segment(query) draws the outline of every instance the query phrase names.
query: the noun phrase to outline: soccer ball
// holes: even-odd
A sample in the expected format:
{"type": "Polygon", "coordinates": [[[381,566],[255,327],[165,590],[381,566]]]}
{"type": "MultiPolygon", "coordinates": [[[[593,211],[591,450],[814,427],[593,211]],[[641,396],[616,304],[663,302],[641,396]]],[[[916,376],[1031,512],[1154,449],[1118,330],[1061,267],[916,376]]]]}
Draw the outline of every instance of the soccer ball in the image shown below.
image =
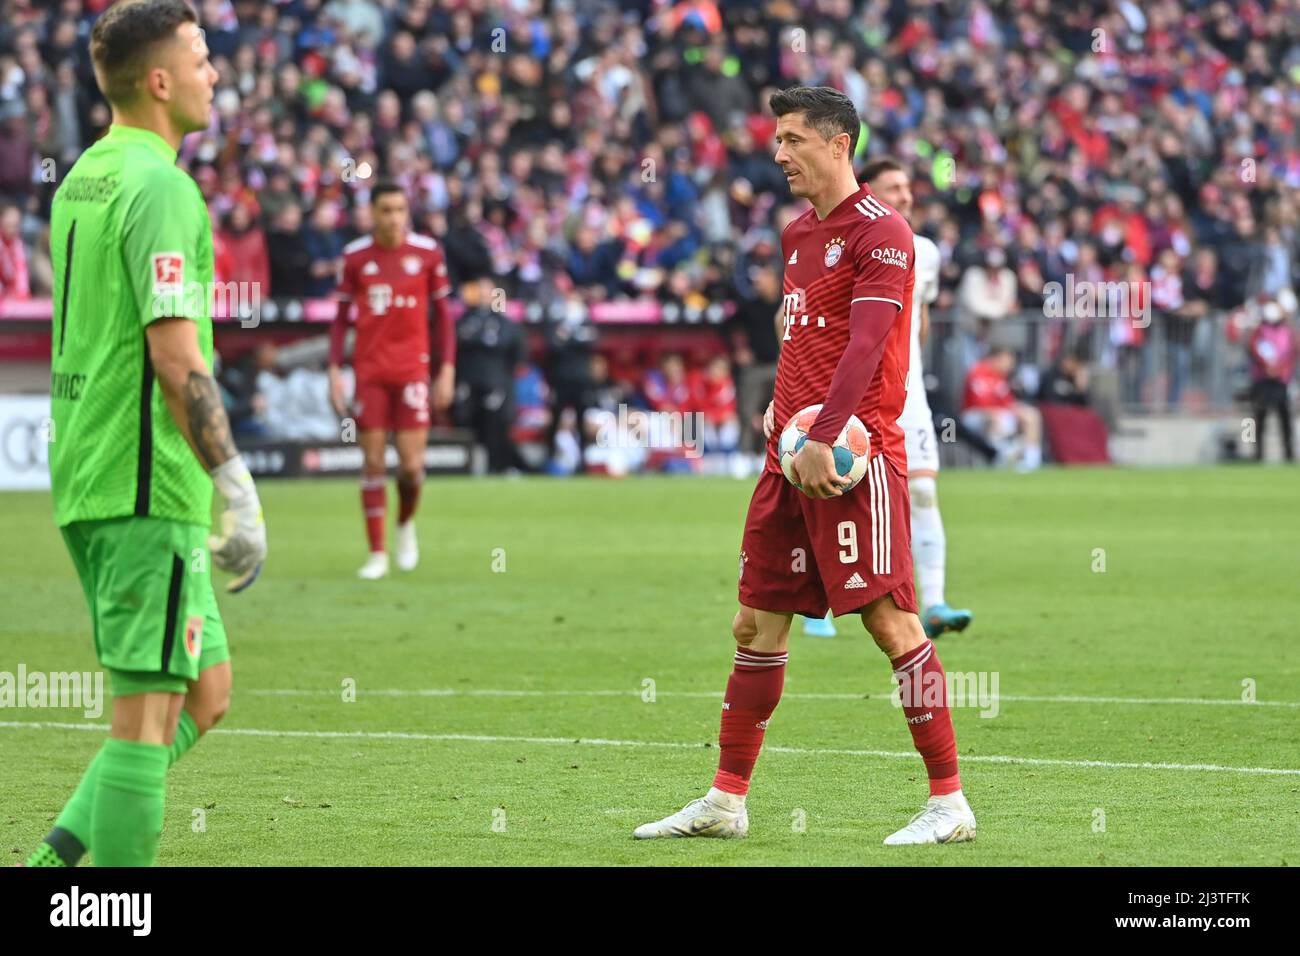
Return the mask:
{"type": "MultiPolygon", "coordinates": [[[[853,489],[865,474],[869,462],[870,436],[862,422],[854,415],[850,415],[846,425],[832,445],[832,451],[838,475],[851,479],[852,484],[844,488],[844,493],[853,489]]],[[[806,407],[790,418],[780,436],[778,447],[778,459],[785,477],[796,487],[800,487],[793,476],[792,465],[795,456],[802,447],[822,407],[821,403],[806,407]]]]}

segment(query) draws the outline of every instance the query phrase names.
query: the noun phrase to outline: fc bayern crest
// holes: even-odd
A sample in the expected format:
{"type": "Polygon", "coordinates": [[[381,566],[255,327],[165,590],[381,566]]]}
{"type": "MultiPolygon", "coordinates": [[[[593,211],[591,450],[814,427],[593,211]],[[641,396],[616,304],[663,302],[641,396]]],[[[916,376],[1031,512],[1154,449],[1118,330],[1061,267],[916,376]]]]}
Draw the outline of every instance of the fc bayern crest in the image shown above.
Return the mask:
{"type": "Polygon", "coordinates": [[[843,248],[842,239],[837,237],[827,244],[824,260],[825,267],[830,268],[836,265],[843,253],[843,248]]]}
{"type": "Polygon", "coordinates": [[[406,273],[410,275],[415,275],[419,273],[423,261],[417,256],[411,255],[403,257],[402,261],[402,265],[406,273]]]}

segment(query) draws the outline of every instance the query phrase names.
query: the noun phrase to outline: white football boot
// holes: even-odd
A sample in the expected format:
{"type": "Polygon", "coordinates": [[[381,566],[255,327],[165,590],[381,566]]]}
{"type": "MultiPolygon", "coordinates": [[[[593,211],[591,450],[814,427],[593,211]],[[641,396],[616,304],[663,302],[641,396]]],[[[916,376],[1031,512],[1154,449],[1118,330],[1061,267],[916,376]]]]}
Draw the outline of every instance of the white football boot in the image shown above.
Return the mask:
{"type": "Polygon", "coordinates": [[[412,571],[418,566],[419,554],[414,520],[409,520],[405,523],[398,525],[396,531],[396,562],[399,569],[403,571],[412,571]]]}
{"type": "Polygon", "coordinates": [[[883,841],[884,845],[942,844],[972,841],[976,836],[976,819],[963,794],[959,791],[952,794],[930,797],[925,807],[910,820],[908,825],[892,834],[883,841]]]}
{"type": "Polygon", "coordinates": [[[385,552],[372,552],[366,562],[357,572],[357,576],[364,580],[377,580],[389,574],[389,555],[385,552]]]}
{"type": "Polygon", "coordinates": [[[743,798],[711,788],[708,794],[691,802],[681,810],[659,821],[642,825],[636,828],[633,835],[638,839],[690,837],[739,838],[746,836],[748,829],[748,817],[743,798]]]}

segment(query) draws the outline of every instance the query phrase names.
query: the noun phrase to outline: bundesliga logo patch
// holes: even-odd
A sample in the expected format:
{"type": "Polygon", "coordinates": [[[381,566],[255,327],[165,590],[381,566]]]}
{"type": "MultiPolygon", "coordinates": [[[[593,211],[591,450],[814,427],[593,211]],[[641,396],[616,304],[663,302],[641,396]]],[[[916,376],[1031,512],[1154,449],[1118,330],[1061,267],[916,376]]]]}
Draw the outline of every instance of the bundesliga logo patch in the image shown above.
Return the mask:
{"type": "Polygon", "coordinates": [[[203,620],[202,616],[193,616],[188,618],[186,626],[185,639],[187,653],[192,657],[197,658],[201,652],[203,620]]]}
{"type": "Polygon", "coordinates": [[[178,252],[153,253],[152,258],[153,289],[154,295],[173,295],[178,294],[182,291],[184,267],[184,256],[178,252]]]}

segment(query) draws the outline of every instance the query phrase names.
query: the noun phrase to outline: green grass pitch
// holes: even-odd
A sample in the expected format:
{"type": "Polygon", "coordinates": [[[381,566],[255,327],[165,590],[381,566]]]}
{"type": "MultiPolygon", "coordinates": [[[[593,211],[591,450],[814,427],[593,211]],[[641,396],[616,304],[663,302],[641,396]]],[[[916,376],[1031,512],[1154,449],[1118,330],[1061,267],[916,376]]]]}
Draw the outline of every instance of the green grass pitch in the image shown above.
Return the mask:
{"type": "MultiPolygon", "coordinates": [[[[786,688],[756,770],[747,841],[633,841],[633,826],[675,810],[711,783],[720,699],[730,668],[739,534],[752,483],[723,480],[430,480],[419,517],[423,562],[417,572],[366,584],[353,575],[365,554],[355,481],[261,483],[272,553],[261,580],[245,594],[220,599],[233,650],[236,689],[228,718],[170,772],[160,865],[503,864],[1292,865],[1300,861],[1300,582],[1300,484],[1292,470],[1242,469],[1048,471],[1027,477],[989,472],[945,473],[939,487],[949,543],[949,601],[976,611],[973,628],[937,645],[949,672],[996,674],[1001,697],[995,717],[971,705],[954,710],[964,786],[980,822],[977,843],[948,847],[884,848],[880,842],[925,802],[925,772],[890,694],[889,669],[855,617],[841,618],[835,641],[793,636],[786,688]]],[[[63,671],[95,668],[84,601],[43,494],[0,495],[1,671],[63,671]]],[[[78,710],[0,709],[0,840],[10,863],[22,858],[48,828],[103,736],[78,710]]]]}

